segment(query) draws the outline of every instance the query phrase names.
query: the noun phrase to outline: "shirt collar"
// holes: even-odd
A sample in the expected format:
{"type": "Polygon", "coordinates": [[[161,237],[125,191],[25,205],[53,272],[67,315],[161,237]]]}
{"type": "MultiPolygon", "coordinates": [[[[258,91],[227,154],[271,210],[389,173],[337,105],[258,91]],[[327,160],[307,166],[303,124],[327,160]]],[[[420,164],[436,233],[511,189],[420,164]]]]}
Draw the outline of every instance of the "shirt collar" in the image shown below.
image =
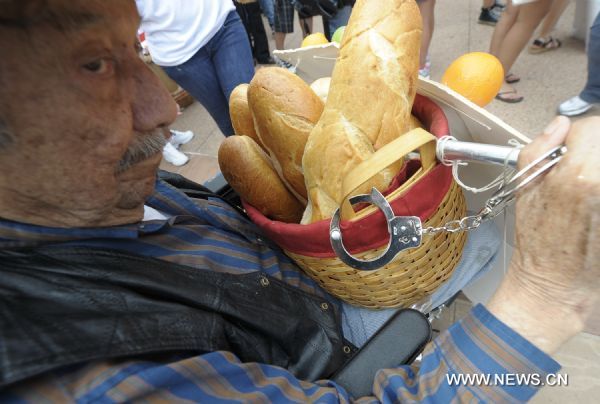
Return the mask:
{"type": "MultiPolygon", "coordinates": [[[[86,228],[63,228],[42,226],[0,219],[0,248],[15,248],[77,240],[102,238],[107,239],[134,239],[144,234],[156,231],[165,226],[170,220],[153,220],[117,226],[86,228]]],[[[149,200],[168,200],[178,192],[161,181],[157,181],[155,193],[149,200]],[[165,192],[172,195],[163,195],[165,192]]],[[[171,215],[188,213],[184,210],[175,201],[170,201],[168,212],[171,215]]]]}
{"type": "Polygon", "coordinates": [[[146,201],[147,205],[163,213],[169,218],[165,220],[153,220],[118,226],[90,228],[59,228],[34,225],[0,219],[0,248],[6,249],[11,248],[28,247],[38,245],[88,239],[135,239],[146,234],[152,233],[172,224],[185,217],[194,219],[219,228],[235,232],[240,234],[251,242],[260,242],[260,237],[253,224],[225,204],[215,201],[208,201],[199,205],[176,188],[161,180],[156,180],[155,191],[146,201]]]}

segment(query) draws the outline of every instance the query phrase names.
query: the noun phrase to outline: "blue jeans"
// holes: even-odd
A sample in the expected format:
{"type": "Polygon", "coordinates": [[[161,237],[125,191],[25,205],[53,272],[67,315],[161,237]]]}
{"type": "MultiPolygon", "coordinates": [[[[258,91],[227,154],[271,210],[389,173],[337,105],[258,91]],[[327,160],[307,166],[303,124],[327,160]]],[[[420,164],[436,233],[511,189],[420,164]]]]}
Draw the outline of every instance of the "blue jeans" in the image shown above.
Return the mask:
{"type": "Polygon", "coordinates": [[[338,28],[342,26],[346,26],[349,20],[350,16],[352,12],[352,6],[345,6],[338,10],[337,14],[328,20],[329,31],[332,36],[338,28]]]}
{"type": "Polygon", "coordinates": [[[222,27],[213,38],[190,59],[181,65],[168,67],[163,67],[167,75],[171,78],[204,106],[225,136],[229,136],[234,134],[229,114],[229,97],[234,88],[241,83],[249,83],[255,73],[252,53],[246,31],[237,12],[232,11],[227,17],[222,27]]]}
{"type": "Polygon", "coordinates": [[[274,20],[275,16],[274,5],[274,0],[259,0],[260,7],[263,13],[267,19],[270,26],[272,29],[274,26],[274,20]]]}
{"type": "Polygon", "coordinates": [[[588,60],[588,77],[586,85],[584,89],[580,94],[580,98],[590,103],[600,103],[600,14],[598,14],[593,23],[591,29],[587,52],[588,60]]]}

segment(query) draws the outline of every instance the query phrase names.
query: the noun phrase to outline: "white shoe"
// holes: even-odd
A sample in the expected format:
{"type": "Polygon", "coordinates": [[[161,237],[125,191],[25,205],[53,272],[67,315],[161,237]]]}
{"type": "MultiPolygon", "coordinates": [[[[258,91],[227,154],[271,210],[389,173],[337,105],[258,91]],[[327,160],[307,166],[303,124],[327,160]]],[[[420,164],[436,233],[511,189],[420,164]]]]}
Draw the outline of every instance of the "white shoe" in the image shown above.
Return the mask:
{"type": "Polygon", "coordinates": [[[430,67],[429,67],[426,65],[423,69],[419,69],[418,74],[421,77],[427,79],[431,79],[430,72],[430,67]]]}
{"type": "Polygon", "coordinates": [[[171,137],[169,141],[175,148],[178,148],[180,145],[185,144],[192,140],[194,136],[193,132],[189,130],[184,132],[171,129],[170,131],[171,133],[171,137]]]}
{"type": "Polygon", "coordinates": [[[274,54],[273,58],[277,66],[281,67],[286,69],[292,73],[296,73],[296,67],[290,63],[281,59],[275,55],[274,54]]]}
{"type": "Polygon", "coordinates": [[[181,166],[187,163],[189,159],[185,154],[179,151],[170,143],[166,143],[166,144],[163,150],[163,158],[168,162],[176,166],[181,166]]]}
{"type": "Polygon", "coordinates": [[[578,96],[575,96],[564,102],[559,105],[558,111],[561,115],[570,116],[576,116],[582,114],[586,112],[592,108],[592,104],[589,103],[582,99],[578,96]]]}

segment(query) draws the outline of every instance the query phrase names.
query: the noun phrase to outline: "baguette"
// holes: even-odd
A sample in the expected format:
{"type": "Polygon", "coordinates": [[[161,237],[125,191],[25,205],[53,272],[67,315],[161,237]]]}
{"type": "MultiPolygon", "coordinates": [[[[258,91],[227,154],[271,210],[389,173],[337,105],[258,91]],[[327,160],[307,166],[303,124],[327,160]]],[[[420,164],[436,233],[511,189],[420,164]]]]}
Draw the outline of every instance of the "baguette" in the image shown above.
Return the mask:
{"type": "Polygon", "coordinates": [[[245,136],[230,136],[223,141],[218,152],[219,165],[224,177],[241,198],[257,209],[264,215],[274,220],[290,223],[299,223],[304,207],[287,189],[274,169],[267,155],[252,138],[245,136]]]}
{"type": "Polygon", "coordinates": [[[300,200],[306,203],[307,195],[302,167],[302,158],[308,137],[314,126],[320,117],[323,110],[323,103],[310,87],[299,77],[285,69],[274,67],[268,67],[257,71],[248,88],[248,101],[258,135],[262,143],[270,156],[276,170],[289,190],[300,200]]]}
{"type": "Polygon", "coordinates": [[[368,136],[376,150],[406,132],[417,87],[422,24],[419,10],[415,0],[358,0],[355,5],[341,45],[340,53],[334,69],[330,91],[328,97],[328,107],[341,110],[350,122],[368,136]]]}
{"type": "Polygon", "coordinates": [[[248,136],[254,140],[260,147],[264,149],[264,145],[262,143],[255,130],[253,117],[248,104],[247,94],[248,84],[244,83],[237,86],[232,92],[229,101],[229,111],[232,124],[235,134],[248,136]]]}
{"type": "MultiPolygon", "coordinates": [[[[357,165],[371,157],[376,150],[408,131],[411,126],[411,111],[416,91],[421,30],[421,19],[418,7],[414,0],[357,0],[341,45],[340,53],[332,75],[329,94],[322,116],[312,132],[306,145],[303,164],[308,197],[308,204],[301,223],[310,223],[320,220],[330,218],[343,201],[342,183],[346,175],[357,165]]],[[[401,161],[376,175],[352,194],[368,193],[372,186],[384,191],[405,162],[401,161]]]]}

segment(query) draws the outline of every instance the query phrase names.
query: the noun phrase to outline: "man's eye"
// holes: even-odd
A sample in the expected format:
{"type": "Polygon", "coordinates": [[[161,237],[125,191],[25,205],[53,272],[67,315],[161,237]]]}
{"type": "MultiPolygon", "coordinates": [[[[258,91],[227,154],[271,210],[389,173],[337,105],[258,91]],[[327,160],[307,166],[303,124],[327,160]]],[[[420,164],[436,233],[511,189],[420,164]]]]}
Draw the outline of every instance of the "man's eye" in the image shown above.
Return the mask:
{"type": "Polygon", "coordinates": [[[90,62],[83,65],[83,68],[92,73],[105,75],[112,73],[113,67],[113,61],[104,58],[102,59],[98,59],[90,62]]]}

